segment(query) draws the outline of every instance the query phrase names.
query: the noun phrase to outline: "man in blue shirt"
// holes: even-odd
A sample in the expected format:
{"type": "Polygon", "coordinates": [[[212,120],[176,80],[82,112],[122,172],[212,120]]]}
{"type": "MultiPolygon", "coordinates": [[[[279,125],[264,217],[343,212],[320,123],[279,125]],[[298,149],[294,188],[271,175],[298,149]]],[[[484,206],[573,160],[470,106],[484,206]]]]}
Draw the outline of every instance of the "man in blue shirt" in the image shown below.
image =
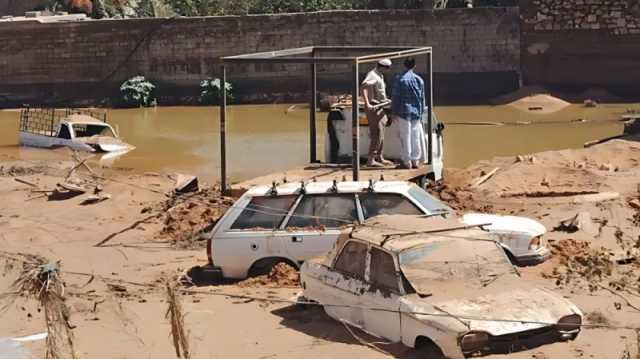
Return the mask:
{"type": "Polygon", "coordinates": [[[422,154],[422,118],[425,107],[425,97],[424,82],[422,78],[413,72],[416,64],[415,59],[411,58],[407,58],[404,63],[406,71],[395,79],[392,90],[392,112],[394,120],[399,127],[399,131],[401,147],[401,163],[398,167],[406,169],[418,168],[422,154]]]}

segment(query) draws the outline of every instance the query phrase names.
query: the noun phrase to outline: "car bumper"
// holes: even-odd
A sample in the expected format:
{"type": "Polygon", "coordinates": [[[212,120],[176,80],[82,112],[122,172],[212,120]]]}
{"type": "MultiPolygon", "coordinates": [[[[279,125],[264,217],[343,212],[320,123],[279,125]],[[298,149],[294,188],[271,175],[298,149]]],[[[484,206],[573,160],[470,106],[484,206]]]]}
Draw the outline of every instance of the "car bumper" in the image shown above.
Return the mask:
{"type": "Polygon", "coordinates": [[[532,253],[528,253],[521,255],[515,257],[518,265],[527,266],[539,264],[545,261],[551,257],[551,252],[547,247],[543,247],[532,253]]]}

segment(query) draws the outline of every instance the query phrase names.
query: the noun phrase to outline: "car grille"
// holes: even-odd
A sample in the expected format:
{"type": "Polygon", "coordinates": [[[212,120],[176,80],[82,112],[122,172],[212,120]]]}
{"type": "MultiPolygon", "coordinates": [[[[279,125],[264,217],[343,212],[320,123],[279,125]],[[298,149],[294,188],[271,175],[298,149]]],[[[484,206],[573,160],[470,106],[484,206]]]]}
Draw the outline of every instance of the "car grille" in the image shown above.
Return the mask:
{"type": "Polygon", "coordinates": [[[546,327],[505,335],[491,337],[489,344],[488,353],[501,354],[530,349],[546,344],[558,341],[560,339],[560,335],[555,326],[548,326],[546,327]]]}

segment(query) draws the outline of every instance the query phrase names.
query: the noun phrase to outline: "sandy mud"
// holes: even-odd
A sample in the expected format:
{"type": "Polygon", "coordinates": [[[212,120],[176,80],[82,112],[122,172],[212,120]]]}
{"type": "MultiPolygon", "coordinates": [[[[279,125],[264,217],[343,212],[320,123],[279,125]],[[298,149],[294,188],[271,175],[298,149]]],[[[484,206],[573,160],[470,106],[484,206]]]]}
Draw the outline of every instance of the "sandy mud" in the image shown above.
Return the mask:
{"type": "MultiPolygon", "coordinates": [[[[207,263],[201,232],[210,227],[232,202],[215,188],[202,185],[198,192],[174,195],[175,174],[156,173],[136,174],[126,171],[88,169],[71,161],[0,162],[0,263],[4,269],[0,287],[4,293],[22,271],[22,253],[37,254],[52,262],[58,262],[76,350],[80,358],[176,358],[167,311],[166,281],[173,283],[191,268],[207,263]]],[[[559,293],[576,303],[585,313],[588,326],[574,342],[552,344],[508,354],[508,358],[637,358],[640,321],[640,243],[639,144],[635,142],[613,141],[586,149],[548,152],[480,162],[466,169],[448,171],[445,182],[432,191],[462,213],[474,211],[522,215],[540,220],[549,231],[545,237],[554,254],[548,262],[532,267],[519,268],[523,280],[559,293]]],[[[363,344],[381,341],[356,331],[357,339],[341,324],[328,318],[320,308],[299,308],[290,302],[299,290],[297,273],[284,265],[264,276],[240,282],[205,286],[177,286],[176,293],[181,305],[192,358],[338,358],[417,358],[419,354],[400,345],[375,344],[379,350],[363,344]]],[[[35,299],[21,297],[6,302],[0,323],[0,337],[12,338],[45,332],[44,312],[35,299]]],[[[36,357],[44,357],[45,340],[23,343],[36,357]]]]}

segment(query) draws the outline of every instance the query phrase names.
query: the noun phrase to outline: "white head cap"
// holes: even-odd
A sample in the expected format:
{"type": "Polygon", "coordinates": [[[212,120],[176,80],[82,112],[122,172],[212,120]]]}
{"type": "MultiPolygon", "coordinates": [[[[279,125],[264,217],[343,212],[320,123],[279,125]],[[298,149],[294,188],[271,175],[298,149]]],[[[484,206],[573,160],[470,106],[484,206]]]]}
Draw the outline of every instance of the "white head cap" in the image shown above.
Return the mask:
{"type": "Polygon", "coordinates": [[[378,64],[379,66],[390,67],[392,66],[392,63],[390,59],[386,58],[378,61],[378,64]]]}

